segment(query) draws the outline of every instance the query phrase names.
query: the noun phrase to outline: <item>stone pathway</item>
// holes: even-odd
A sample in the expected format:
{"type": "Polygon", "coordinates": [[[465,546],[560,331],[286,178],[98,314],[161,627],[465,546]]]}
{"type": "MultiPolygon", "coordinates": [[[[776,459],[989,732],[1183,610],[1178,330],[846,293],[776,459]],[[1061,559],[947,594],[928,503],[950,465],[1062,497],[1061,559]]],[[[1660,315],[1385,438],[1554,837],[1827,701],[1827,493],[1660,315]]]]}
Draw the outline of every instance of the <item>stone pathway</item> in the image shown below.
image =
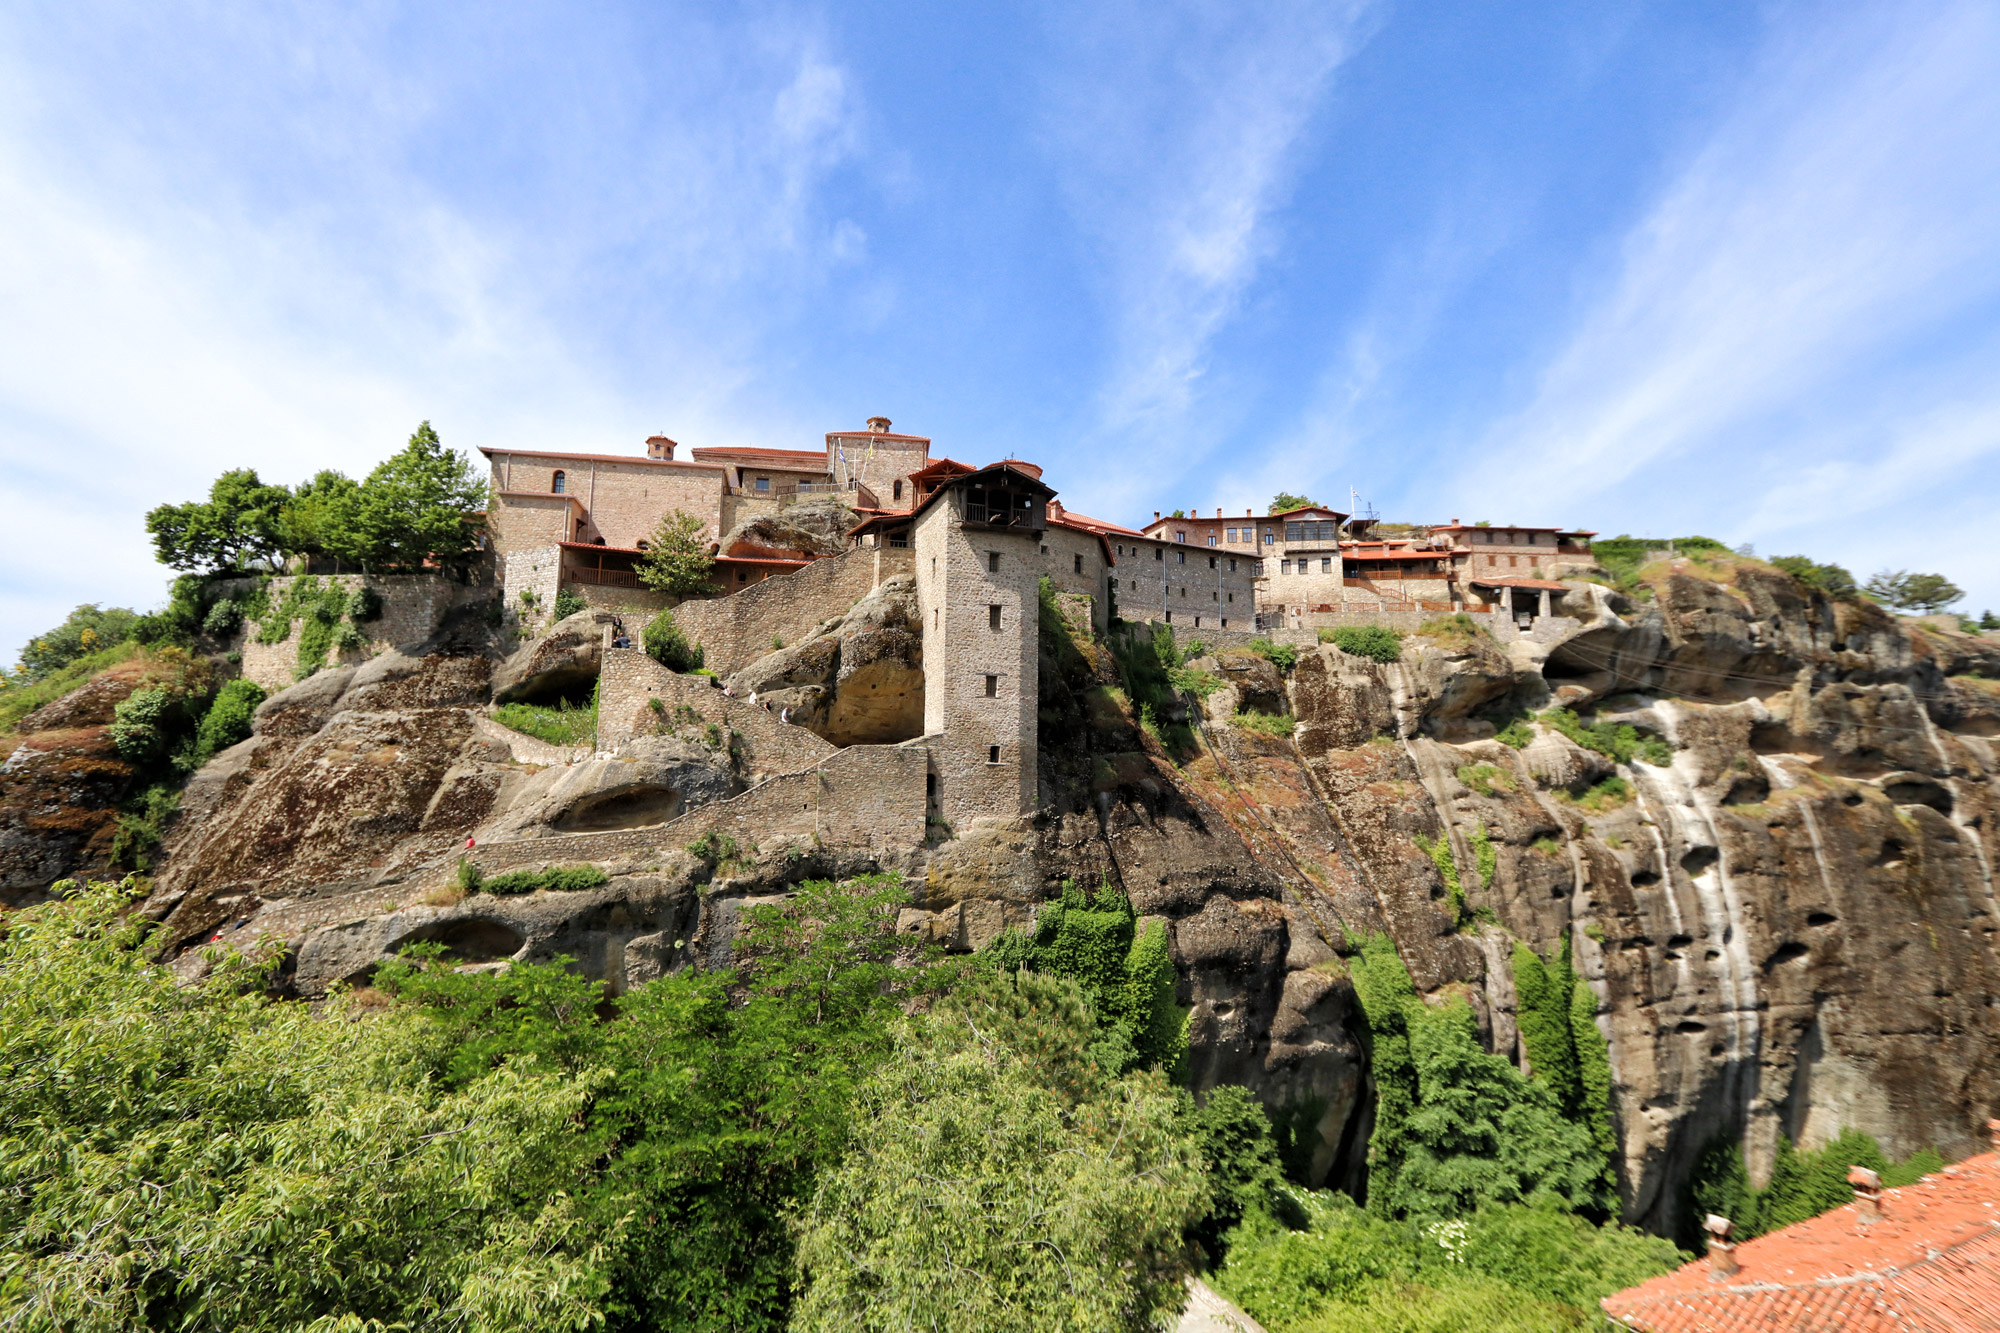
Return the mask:
{"type": "Polygon", "coordinates": [[[1189,1301],[1174,1328],[1174,1333],[1266,1333],[1261,1325],[1197,1278],[1189,1278],[1189,1301]]]}

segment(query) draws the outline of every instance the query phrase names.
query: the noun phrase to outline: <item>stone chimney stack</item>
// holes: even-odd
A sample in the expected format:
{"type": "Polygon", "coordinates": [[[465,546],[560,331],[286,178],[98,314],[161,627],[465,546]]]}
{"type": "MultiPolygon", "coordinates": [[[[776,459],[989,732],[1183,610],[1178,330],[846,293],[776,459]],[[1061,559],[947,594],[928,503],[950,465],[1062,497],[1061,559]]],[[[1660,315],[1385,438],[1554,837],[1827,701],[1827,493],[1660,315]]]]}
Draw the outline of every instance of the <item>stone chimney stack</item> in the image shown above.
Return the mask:
{"type": "Polygon", "coordinates": [[[647,438],[647,457],[672,462],[677,443],[664,435],[655,435],[647,438]]]}
{"type": "Polygon", "coordinates": [[[1735,1245],[1729,1238],[1734,1224],[1727,1218],[1711,1214],[1705,1218],[1704,1228],[1708,1235],[1708,1250],[1712,1281],[1724,1281],[1736,1275],[1741,1269],[1734,1256],[1735,1245]]]}
{"type": "Polygon", "coordinates": [[[891,422],[889,418],[881,416],[869,417],[867,421],[868,428],[872,433],[885,434],[890,432],[891,422]]]}
{"type": "Polygon", "coordinates": [[[1850,1168],[1846,1178],[1854,1190],[1855,1198],[1854,1202],[1859,1222],[1863,1225],[1868,1225],[1881,1216],[1881,1184],[1879,1175],[1875,1171],[1857,1165],[1850,1168]]]}
{"type": "Polygon", "coordinates": [[[1154,511],[1154,520],[1157,522],[1161,517],[1161,511],[1154,511]]]}

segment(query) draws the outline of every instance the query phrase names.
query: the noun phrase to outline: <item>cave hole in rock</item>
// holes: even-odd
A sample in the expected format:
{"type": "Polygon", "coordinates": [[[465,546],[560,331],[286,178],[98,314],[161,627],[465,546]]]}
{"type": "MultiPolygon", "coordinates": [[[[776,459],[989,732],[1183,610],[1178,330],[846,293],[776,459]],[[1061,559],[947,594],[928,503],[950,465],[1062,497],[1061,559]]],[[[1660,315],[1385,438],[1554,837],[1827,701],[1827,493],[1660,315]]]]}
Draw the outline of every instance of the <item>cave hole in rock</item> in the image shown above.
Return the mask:
{"type": "Polygon", "coordinates": [[[1804,958],[1809,954],[1809,947],[1799,942],[1786,942],[1765,959],[1762,968],[1766,971],[1790,962],[1804,958]]]}
{"type": "Polygon", "coordinates": [[[1750,746],[1754,753],[1768,755],[1796,753],[1809,747],[1795,737],[1786,723],[1773,721],[1753,725],[1750,736],[1750,746]]]}
{"type": "Polygon", "coordinates": [[[1865,798],[1857,791],[1849,791],[1840,799],[1843,805],[1851,808],[1863,804],[1865,798]]]}
{"type": "Polygon", "coordinates": [[[489,962],[512,957],[525,944],[525,935],[506,923],[484,918],[457,918],[421,926],[397,942],[390,951],[399,952],[412,943],[435,942],[445,946],[447,960],[457,963],[489,962]]]}
{"type": "Polygon", "coordinates": [[[1716,864],[1720,859],[1718,850],[1710,846],[1695,846],[1688,849],[1681,858],[1680,864],[1689,876],[1698,878],[1716,864]]]}
{"type": "Polygon", "coordinates": [[[1693,937],[1686,934],[1674,934],[1668,941],[1666,946],[1670,949],[1681,949],[1685,948],[1693,943],[1693,937]]]}
{"type": "Polygon", "coordinates": [[[1658,872],[1650,868],[1642,868],[1634,871],[1630,877],[1630,883],[1635,887],[1650,887],[1661,882],[1661,877],[1658,872]]]}
{"type": "Polygon", "coordinates": [[[1761,773],[1739,775],[1731,784],[1722,801],[1723,805],[1737,805],[1760,804],[1769,797],[1771,788],[1768,778],[1761,773]]]}
{"type": "Polygon", "coordinates": [[[1838,919],[1835,914],[1828,912],[1812,912],[1807,917],[1806,924],[1811,927],[1822,927],[1834,924],[1838,919]]]}
{"type": "Polygon", "coordinates": [[[553,825],[564,832],[592,832],[638,828],[661,824],[677,817],[683,812],[684,799],[679,792],[662,785],[650,785],[624,789],[582,800],[553,825]]]}
{"type": "Polygon", "coordinates": [[[1889,837],[1884,839],[1871,864],[1878,867],[1894,865],[1900,865],[1907,850],[1906,846],[1899,838],[1889,837]]]}
{"type": "Polygon", "coordinates": [[[1675,1032],[1681,1034],[1694,1034],[1707,1032],[1708,1028],[1705,1023],[1691,1020],[1686,1020],[1676,1024],[1675,1032]]]}
{"type": "Polygon", "coordinates": [[[1890,782],[1884,786],[1885,795],[1896,805],[1925,805],[1948,817],[1952,814],[1954,802],[1950,790],[1941,783],[1922,779],[1890,782]]]}
{"type": "Polygon", "coordinates": [[[1621,941],[1620,948],[1626,950],[1635,950],[1652,948],[1654,941],[1650,936],[1640,935],[1621,941]]]}
{"type": "Polygon", "coordinates": [[[598,675],[596,669],[576,669],[550,673],[538,683],[532,692],[518,695],[509,701],[548,708],[587,708],[591,706],[598,686],[598,675]]]}

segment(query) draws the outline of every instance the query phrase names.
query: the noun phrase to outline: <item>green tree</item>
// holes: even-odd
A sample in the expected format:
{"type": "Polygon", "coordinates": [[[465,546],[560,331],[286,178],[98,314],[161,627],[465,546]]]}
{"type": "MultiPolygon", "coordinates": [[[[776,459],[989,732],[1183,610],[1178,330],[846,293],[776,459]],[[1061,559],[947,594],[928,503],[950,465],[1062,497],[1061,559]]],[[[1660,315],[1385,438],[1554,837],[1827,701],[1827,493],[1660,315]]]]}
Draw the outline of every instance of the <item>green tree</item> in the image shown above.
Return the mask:
{"type": "Polygon", "coordinates": [[[636,568],[640,581],[653,590],[675,597],[710,596],[722,590],[709,579],[714,566],[713,544],[708,539],[702,519],[675,509],[664,516],[650,539],[648,552],[638,560],[636,568]]]}
{"type": "Polygon", "coordinates": [[[135,612],[124,608],[101,608],[96,604],[78,605],[56,628],[32,638],[22,651],[18,672],[25,681],[39,680],[82,657],[123,642],[130,637],[139,618],[135,612]]]}
{"type": "Polygon", "coordinates": [[[670,611],[662,610],[648,621],[642,633],[642,646],[648,654],[671,670],[683,673],[695,670],[704,664],[705,654],[702,648],[688,640],[670,611]]]}
{"type": "Polygon", "coordinates": [[[145,520],[158,560],[169,567],[192,572],[223,572],[275,560],[283,551],[281,514],[291,495],[283,486],[263,484],[253,469],[226,471],[213,483],[208,500],[158,506],[148,513],[145,520]]]}
{"type": "Polygon", "coordinates": [[[1884,570],[1869,578],[1865,591],[1879,601],[1902,610],[1912,610],[1924,613],[1934,613],[1963,597],[1965,592],[1941,575],[1932,573],[1915,573],[1899,570],[1884,570]]]}
{"type": "MultiPolygon", "coordinates": [[[[1204,1208],[1209,1191],[1198,1149],[1176,1111],[1175,1092],[1157,1072],[1086,1076],[1068,1084],[1046,1079],[1035,1055],[1045,1032],[1035,1024],[1018,1039],[1009,1022],[1014,1007],[994,991],[1075,985],[1022,974],[909,1025],[889,1058],[860,1089],[849,1149],[803,1210],[797,1262],[808,1284],[791,1327],[803,1332],[954,1327],[1020,1333],[1055,1328],[1106,1333],[1156,1325],[1182,1304],[1186,1260],[1180,1234],[1204,1208]]],[[[1078,1014],[1069,1046],[1088,1037],[1088,1017],[1078,1014]]]]}
{"type": "Polygon", "coordinates": [[[1302,508],[1315,506],[1315,502],[1306,496],[1285,492],[1281,492],[1273,498],[1268,507],[1267,513],[1274,515],[1302,508]]]}
{"type": "MultiPolygon", "coordinates": [[[[447,569],[463,565],[476,549],[481,531],[472,514],[486,507],[488,490],[472,463],[460,454],[445,449],[428,421],[421,422],[404,449],[374,468],[353,501],[354,532],[334,537],[367,569],[416,569],[432,558],[447,569]]],[[[347,501],[330,499],[340,489],[329,484],[330,505],[336,513],[347,501]]]]}
{"type": "Polygon", "coordinates": [[[1370,1147],[1369,1207],[1386,1216],[1449,1217],[1491,1202],[1547,1200],[1565,1207],[1602,1210],[1611,1204],[1604,1163],[1588,1129],[1571,1122],[1550,1087],[1523,1078],[1510,1062],[1481,1048],[1469,1006],[1457,999],[1433,1007],[1422,1002],[1387,935],[1368,939],[1351,969],[1372,1039],[1370,1057],[1377,1087],[1376,1124],[1370,1147]]]}
{"type": "Polygon", "coordinates": [[[369,563],[373,554],[362,520],[362,485],[334,470],[323,470],[297,488],[280,515],[280,533],[288,553],[329,556],[337,560],[359,566],[369,563]]]}
{"type": "Polygon", "coordinates": [[[467,1088],[450,1089],[431,1076],[437,1050],[413,1010],[374,1016],[337,998],[323,1009],[265,999],[270,966],[224,957],[206,982],[189,987],[145,955],[147,921],[129,910],[130,891],[106,884],[14,915],[0,944],[0,1234],[0,1285],[9,1325],[32,1329],[360,1329],[374,1324],[476,1330],[579,1330],[596,1326],[604,1311],[606,1249],[620,1230],[586,1228],[576,1203],[602,1143],[577,1131],[598,1079],[545,1073],[510,1062],[467,1088]]]}
{"type": "Polygon", "coordinates": [[[1802,584],[1837,599],[1852,599],[1857,595],[1859,588],[1851,573],[1839,565],[1817,563],[1806,556],[1782,556],[1773,558],[1770,563],[1790,574],[1802,584]]]}

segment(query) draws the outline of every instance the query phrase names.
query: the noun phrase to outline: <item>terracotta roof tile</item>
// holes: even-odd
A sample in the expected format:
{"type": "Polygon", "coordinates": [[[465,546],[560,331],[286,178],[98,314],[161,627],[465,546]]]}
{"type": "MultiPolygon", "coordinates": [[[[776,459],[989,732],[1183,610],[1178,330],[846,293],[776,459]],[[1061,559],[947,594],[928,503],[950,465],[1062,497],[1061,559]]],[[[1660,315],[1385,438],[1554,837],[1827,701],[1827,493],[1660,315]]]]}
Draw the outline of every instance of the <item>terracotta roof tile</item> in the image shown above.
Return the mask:
{"type": "Polygon", "coordinates": [[[1984,1333],[2000,1330],[2000,1154],[1988,1153],[1967,1159],[1903,1188],[1882,1191],[1880,1216],[1868,1222],[1853,1203],[1735,1247],[1740,1271],[1727,1280],[1715,1279],[1706,1258],[1604,1299],[1603,1307],[1615,1320],[1644,1333],[1984,1333]]]}

